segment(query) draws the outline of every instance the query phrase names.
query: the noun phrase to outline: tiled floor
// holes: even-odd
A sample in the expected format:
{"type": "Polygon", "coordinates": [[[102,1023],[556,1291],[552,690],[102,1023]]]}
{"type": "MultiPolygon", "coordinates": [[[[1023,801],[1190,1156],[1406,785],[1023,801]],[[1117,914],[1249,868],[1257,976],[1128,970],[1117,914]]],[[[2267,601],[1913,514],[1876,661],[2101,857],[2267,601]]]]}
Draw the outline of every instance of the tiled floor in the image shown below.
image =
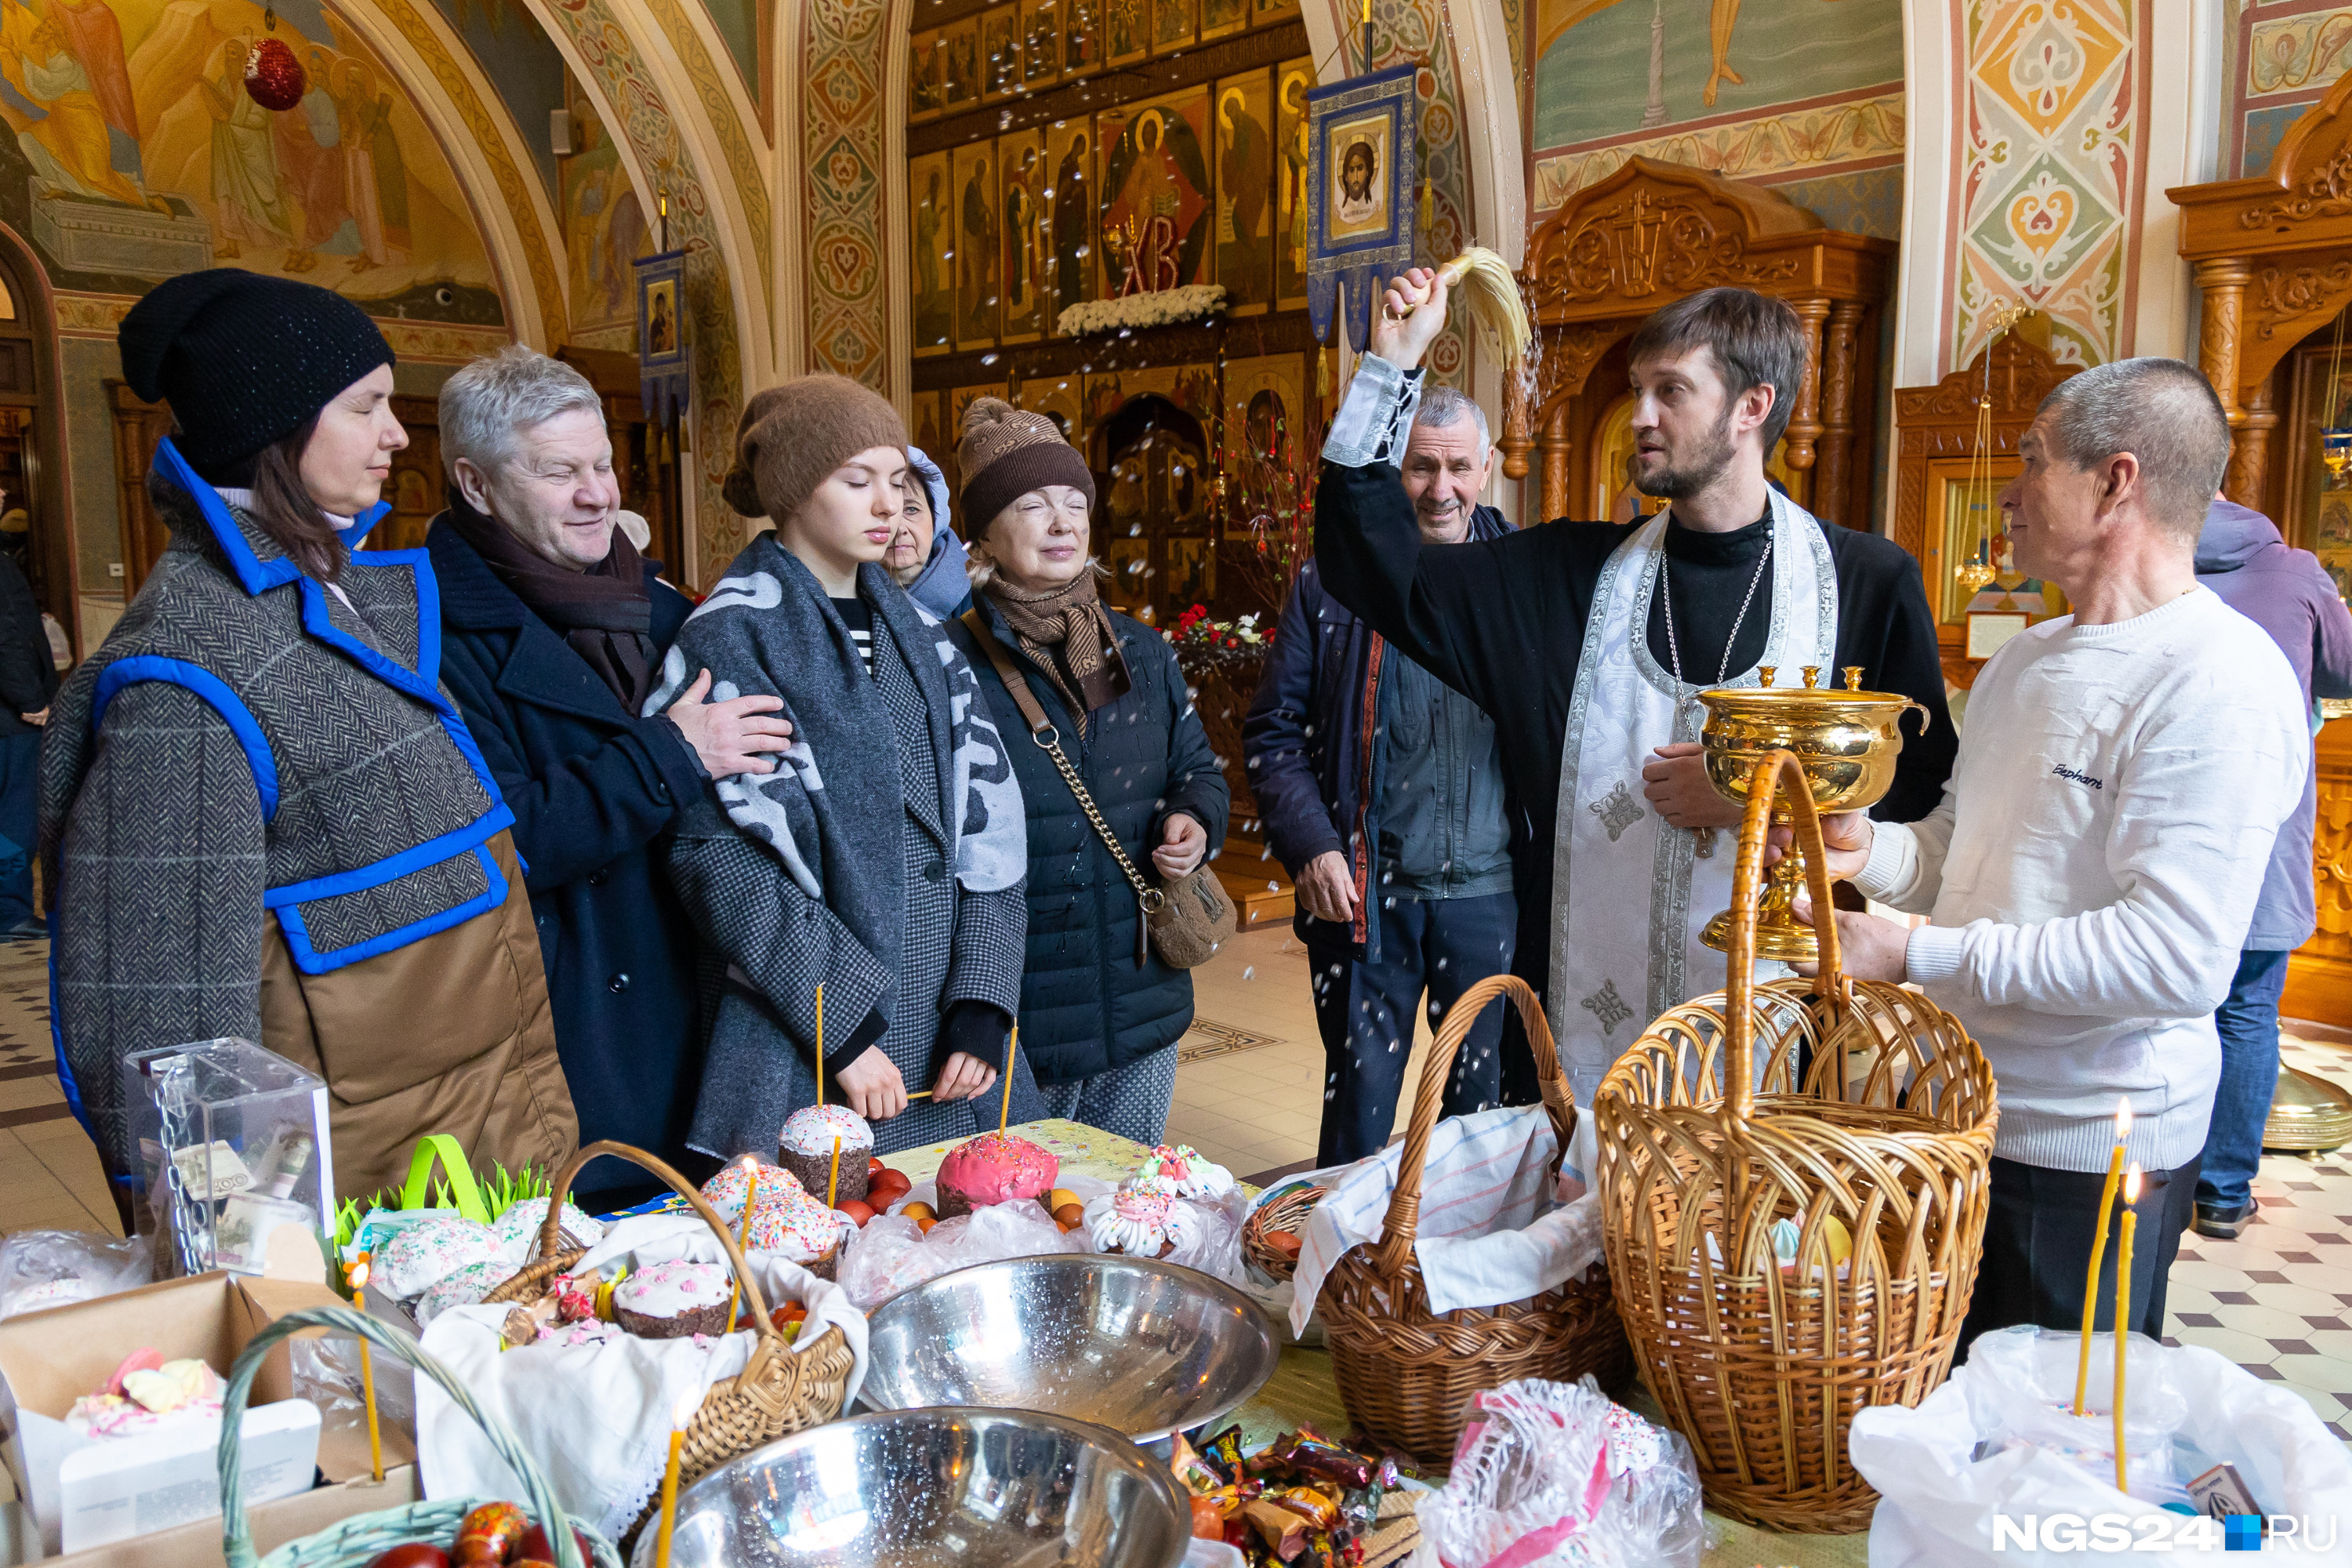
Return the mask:
{"type": "MultiPolygon", "coordinates": [[[[2305,1396],[2341,1438],[2352,1439],[2352,1149],[2311,1157],[2268,1156],[2255,1185],[2262,1218],[2235,1242],[2185,1237],[2169,1287],[2173,1336],[2206,1346],[2305,1396]]],[[[1242,935],[1195,973],[1199,1026],[1187,1037],[1167,1134],[1246,1176],[1312,1162],[1321,1108],[1324,1059],[1314,1023],[1305,952],[1285,929],[1242,935]]],[[[52,1068],[43,943],[0,944],[0,1233],[37,1227],[116,1230],[113,1211],[88,1141],[68,1113],[52,1068]]],[[[2309,1033],[2288,1038],[2287,1060],[2352,1085],[2352,1047],[2309,1033]]],[[[1423,1024],[1404,1081],[1416,1084],[1428,1037],[1423,1024]]]]}

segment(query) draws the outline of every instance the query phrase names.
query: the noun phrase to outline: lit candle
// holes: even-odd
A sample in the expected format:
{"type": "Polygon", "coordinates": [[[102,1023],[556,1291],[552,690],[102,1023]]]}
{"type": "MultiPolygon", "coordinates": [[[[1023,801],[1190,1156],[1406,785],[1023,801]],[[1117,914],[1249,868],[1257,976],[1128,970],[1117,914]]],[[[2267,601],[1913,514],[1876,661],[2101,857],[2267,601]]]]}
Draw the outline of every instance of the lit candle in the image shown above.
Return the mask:
{"type": "Polygon", "coordinates": [[[2137,1216],[2132,1207],[2137,1202],[2143,1179],[2139,1165],[2132,1164],[2124,1183],[2125,1208],[2119,1242],[2115,1320],[2114,1425],[2116,1485],[2119,1491],[2128,1492],[2126,1468],[2126,1375],[2131,1296],[2131,1263],[2137,1216]]]}
{"type": "Polygon", "coordinates": [[[1013,1071],[1018,1043],[1018,1027],[1016,1023],[1011,1030],[1003,1075],[1003,1097],[1000,1121],[1000,1136],[1003,1135],[1009,1123],[1009,1107],[1013,1071]]]}
{"type": "Polygon", "coordinates": [[[2091,1252],[2082,1320],[2077,1380],[2073,1412],[2077,1417],[2085,1414],[2085,1394],[2090,1360],[2101,1264],[2112,1210],[2123,1168],[2132,1114],[2127,1098],[2120,1100],[2116,1121],[2116,1131],[2099,1209],[2097,1226],[2091,1252]]]}
{"type": "Polygon", "coordinates": [[[824,984],[820,982],[814,986],[814,1005],[816,1104],[822,1105],[824,1101],[824,984]]]}
{"type": "MultiPolygon", "coordinates": [[[[747,1191],[739,1229],[739,1248],[748,1252],[748,1239],[760,1178],[759,1163],[755,1155],[746,1154],[741,1163],[747,1177],[747,1191]]],[[[735,1279],[726,1321],[727,1331],[734,1331],[741,1289],[741,1280],[740,1271],[735,1279]]]]}
{"type": "Polygon", "coordinates": [[[689,1388],[683,1393],[674,1411],[673,1426],[661,1489],[661,1514],[657,1537],[656,1568],[668,1568],[676,1516],[677,1495],[682,1451],[686,1432],[701,1401],[701,1392],[689,1388]]]}
{"type": "Polygon", "coordinates": [[[841,1146],[841,1138],[836,1134],[833,1140],[831,1168],[829,1178],[827,1205],[829,1209],[836,1207],[841,1146]]]}
{"type": "MultiPolygon", "coordinates": [[[[359,1343],[364,1407],[371,1449],[373,1480],[380,1484],[384,1479],[380,1434],[379,1417],[369,1342],[361,1336],[359,1343]]],[[[362,1310],[366,1310],[362,1295],[370,1274],[370,1264],[363,1258],[352,1266],[349,1276],[354,1297],[362,1310]]]]}

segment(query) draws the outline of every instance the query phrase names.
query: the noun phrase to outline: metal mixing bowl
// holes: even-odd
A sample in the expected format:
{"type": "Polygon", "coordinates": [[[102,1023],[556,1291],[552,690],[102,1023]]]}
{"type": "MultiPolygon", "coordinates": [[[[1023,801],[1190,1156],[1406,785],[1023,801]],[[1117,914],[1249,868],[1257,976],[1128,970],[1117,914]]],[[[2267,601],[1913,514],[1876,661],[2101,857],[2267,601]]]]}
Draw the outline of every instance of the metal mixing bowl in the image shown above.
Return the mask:
{"type": "MultiPolygon", "coordinates": [[[[812,1428],[752,1451],[698,1480],[680,1496],[670,1558],[672,1568],[1177,1568],[1190,1541],[1190,1508],[1167,1468],[1110,1430],[1036,1412],[922,1409],[866,1415],[812,1428]]],[[[657,1554],[658,1520],[642,1531],[634,1553],[634,1568],[652,1568],[657,1554]]]]}
{"type": "Polygon", "coordinates": [[[1263,1313],[1244,1293],[1206,1275],[1160,1261],[1107,1255],[1061,1254],[997,1261],[953,1271],[905,1291],[870,1314],[868,1365],[861,1397],[873,1409],[958,1406],[1038,1410],[1108,1426],[1142,1444],[1216,1418],[1241,1405],[1264,1385],[1277,1365],[1277,1342],[1263,1313]]]}

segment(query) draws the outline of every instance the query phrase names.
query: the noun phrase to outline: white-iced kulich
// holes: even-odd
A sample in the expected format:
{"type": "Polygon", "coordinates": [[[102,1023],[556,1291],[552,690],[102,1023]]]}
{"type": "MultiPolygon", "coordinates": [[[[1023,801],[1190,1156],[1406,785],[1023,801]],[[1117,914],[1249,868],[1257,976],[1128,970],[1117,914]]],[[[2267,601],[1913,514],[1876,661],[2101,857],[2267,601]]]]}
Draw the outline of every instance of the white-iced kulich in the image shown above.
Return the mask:
{"type": "MultiPolygon", "coordinates": [[[[1698,740],[1706,711],[1696,701],[1679,704],[1676,679],[1651,653],[1646,628],[1658,582],[1667,521],[1662,513],[1612,554],[1597,583],[1563,744],[1549,937],[1553,947],[1547,1014],[1578,1101],[1586,1105],[1615,1058],[1660,1014],[1696,995],[1724,988],[1727,960],[1699,940],[1706,922],[1730,902],[1735,833],[1723,829],[1697,832],[1667,826],[1644,798],[1643,769],[1662,743],[1698,740]]],[[[1794,684],[1803,665],[1822,666],[1827,682],[1836,644],[1839,594],[1826,536],[1811,513],[1772,490],[1771,600],[1748,611],[1770,616],[1765,650],[1757,665],[1726,677],[1727,686],[1753,686],[1761,666],[1777,666],[1776,683],[1794,684]]],[[[1684,628],[1685,677],[1700,689],[1715,684],[1692,658],[1712,665],[1730,627],[1684,628]]],[[[1759,978],[1785,972],[1779,964],[1759,963],[1759,978]]]]}
{"type": "Polygon", "coordinates": [[[2201,586],[2134,619],[2084,627],[2061,616],[2021,632],[1985,664],[1972,689],[1955,767],[1937,809],[1910,826],[1880,823],[1857,887],[1870,898],[1933,919],[1907,940],[1908,978],[1960,1019],[1985,1052],[1998,1086],[1997,1155],[2037,1167],[2089,1173],[2106,1166],[2118,1097],[2129,1097],[2135,1112],[2128,1157],[2151,1171],[2179,1168],[2202,1149],[2221,1063],[2213,1012],[2228,994],[2278,826],[2299,803],[2311,751],[2300,688],[2281,652],[2260,626],[2201,586]]]}

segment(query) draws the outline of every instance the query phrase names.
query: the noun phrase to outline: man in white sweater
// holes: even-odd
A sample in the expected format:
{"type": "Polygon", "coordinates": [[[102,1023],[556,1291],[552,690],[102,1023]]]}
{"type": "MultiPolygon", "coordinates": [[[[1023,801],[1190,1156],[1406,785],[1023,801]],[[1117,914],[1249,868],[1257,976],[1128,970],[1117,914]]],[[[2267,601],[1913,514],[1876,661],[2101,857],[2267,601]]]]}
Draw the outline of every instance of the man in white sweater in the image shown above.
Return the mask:
{"type": "MultiPolygon", "coordinates": [[[[1958,763],[1937,809],[1907,827],[1852,814],[1829,819],[1830,868],[1877,900],[1933,920],[1916,931],[1865,914],[1837,915],[1846,972],[1860,978],[1914,983],[1963,1021],[1990,1060],[2000,1107],[1988,1234],[1961,1346],[1989,1330],[2022,1323],[2075,1329],[2120,1100],[2133,1108],[2127,1159],[2145,1169],[2128,1327],[2161,1336],[2167,1276],[2188,1223],[2221,1058],[2211,1013],[2228,994],[2277,828],[2298,804],[2311,754],[2297,680],[2268,635],[2195,581],[2193,547],[2230,452],[2223,411],[2201,375],[2178,360],[2134,359],[2084,371],[2053,391],[2018,447],[2023,468],[2000,495],[2020,571],[2057,583],[2074,612],[2028,629],[1986,663],[1972,689],[1958,763]]],[[[2106,1248],[2097,1325],[2112,1327],[2113,1245],[2106,1248]]]]}

